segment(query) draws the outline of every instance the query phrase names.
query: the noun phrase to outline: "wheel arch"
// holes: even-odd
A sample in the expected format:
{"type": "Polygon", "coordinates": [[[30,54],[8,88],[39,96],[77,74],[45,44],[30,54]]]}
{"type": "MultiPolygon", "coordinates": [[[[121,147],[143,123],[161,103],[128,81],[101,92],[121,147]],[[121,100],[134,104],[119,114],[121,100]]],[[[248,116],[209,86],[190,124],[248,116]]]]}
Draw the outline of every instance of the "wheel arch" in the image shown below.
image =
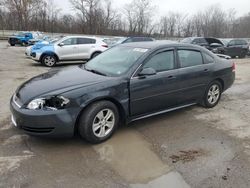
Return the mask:
{"type": "Polygon", "coordinates": [[[222,91],[224,91],[224,83],[223,79],[219,78],[217,78],[213,81],[217,81],[221,84],[222,88],[222,91]]]}
{"type": "Polygon", "coordinates": [[[93,52],[92,53],[90,57],[91,60],[92,58],[95,53],[100,53],[101,55],[102,51],[98,50],[93,52]]]}
{"type": "Polygon", "coordinates": [[[55,56],[57,61],[59,61],[59,58],[57,54],[53,52],[47,51],[48,52],[44,52],[40,57],[39,61],[41,62],[44,57],[44,56],[48,55],[52,55],[55,56]]]}
{"type": "Polygon", "coordinates": [[[125,110],[121,103],[115,99],[111,97],[102,97],[98,98],[94,100],[88,102],[87,104],[83,105],[82,106],[80,111],[77,116],[74,127],[74,131],[76,134],[77,130],[78,132],[79,120],[81,116],[88,107],[95,103],[103,101],[108,101],[113,103],[117,108],[119,113],[119,117],[122,124],[125,123],[126,123],[126,117],[122,114],[126,114],[125,110]]]}

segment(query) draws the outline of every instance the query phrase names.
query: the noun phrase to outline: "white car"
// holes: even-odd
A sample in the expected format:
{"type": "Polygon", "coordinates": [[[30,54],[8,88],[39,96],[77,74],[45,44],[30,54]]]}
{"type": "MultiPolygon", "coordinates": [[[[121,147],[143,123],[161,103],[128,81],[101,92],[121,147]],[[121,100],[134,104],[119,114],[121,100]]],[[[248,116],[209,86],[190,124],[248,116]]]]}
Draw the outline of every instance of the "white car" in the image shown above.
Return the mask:
{"type": "Polygon", "coordinates": [[[50,67],[54,66],[58,63],[64,61],[77,61],[81,60],[86,61],[95,57],[101,53],[108,49],[108,45],[104,42],[103,43],[103,39],[95,37],[75,36],[69,36],[63,38],[56,42],[42,47],[42,48],[36,50],[32,50],[32,51],[31,55],[33,60],[40,62],[44,65],[50,67]]]}

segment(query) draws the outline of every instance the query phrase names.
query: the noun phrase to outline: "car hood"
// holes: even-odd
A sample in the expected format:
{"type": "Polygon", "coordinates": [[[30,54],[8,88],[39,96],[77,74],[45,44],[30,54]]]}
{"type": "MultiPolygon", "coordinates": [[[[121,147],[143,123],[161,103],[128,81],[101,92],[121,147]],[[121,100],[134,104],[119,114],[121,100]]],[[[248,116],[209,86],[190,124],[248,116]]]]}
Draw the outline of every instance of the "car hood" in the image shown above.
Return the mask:
{"type": "Polygon", "coordinates": [[[45,46],[51,46],[53,45],[49,44],[49,42],[42,41],[44,42],[39,42],[34,45],[33,48],[35,50],[37,50],[43,48],[45,46]]]}
{"type": "Polygon", "coordinates": [[[31,100],[38,97],[42,97],[48,95],[52,93],[60,94],[68,91],[104,82],[108,80],[112,79],[112,77],[107,77],[92,73],[87,71],[81,66],[74,67],[58,70],[53,70],[35,77],[26,82],[19,87],[16,92],[16,96],[21,104],[27,104],[31,100]]]}
{"type": "Polygon", "coordinates": [[[217,43],[223,45],[224,45],[223,42],[218,39],[214,38],[205,38],[206,40],[209,44],[209,45],[213,43],[217,43]]]}

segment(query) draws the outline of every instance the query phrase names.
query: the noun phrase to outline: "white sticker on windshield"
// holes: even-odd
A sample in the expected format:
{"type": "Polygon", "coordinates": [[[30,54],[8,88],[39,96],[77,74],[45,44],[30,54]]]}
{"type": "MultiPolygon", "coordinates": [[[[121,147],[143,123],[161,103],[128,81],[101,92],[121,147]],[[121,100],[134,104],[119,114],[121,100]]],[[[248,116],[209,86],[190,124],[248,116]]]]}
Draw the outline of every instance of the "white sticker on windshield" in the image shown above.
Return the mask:
{"type": "Polygon", "coordinates": [[[148,51],[148,49],[140,48],[134,48],[133,51],[144,53],[148,51]]]}

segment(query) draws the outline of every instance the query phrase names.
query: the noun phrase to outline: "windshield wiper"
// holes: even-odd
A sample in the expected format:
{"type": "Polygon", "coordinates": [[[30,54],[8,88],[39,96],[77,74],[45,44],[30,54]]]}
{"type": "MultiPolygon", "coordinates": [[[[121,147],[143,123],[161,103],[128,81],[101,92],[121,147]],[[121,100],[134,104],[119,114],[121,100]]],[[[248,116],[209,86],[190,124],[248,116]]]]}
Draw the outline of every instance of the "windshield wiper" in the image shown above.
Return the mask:
{"type": "Polygon", "coordinates": [[[85,65],[85,70],[86,70],[93,73],[105,76],[108,76],[106,74],[101,72],[97,70],[91,69],[87,69],[85,65]]]}

